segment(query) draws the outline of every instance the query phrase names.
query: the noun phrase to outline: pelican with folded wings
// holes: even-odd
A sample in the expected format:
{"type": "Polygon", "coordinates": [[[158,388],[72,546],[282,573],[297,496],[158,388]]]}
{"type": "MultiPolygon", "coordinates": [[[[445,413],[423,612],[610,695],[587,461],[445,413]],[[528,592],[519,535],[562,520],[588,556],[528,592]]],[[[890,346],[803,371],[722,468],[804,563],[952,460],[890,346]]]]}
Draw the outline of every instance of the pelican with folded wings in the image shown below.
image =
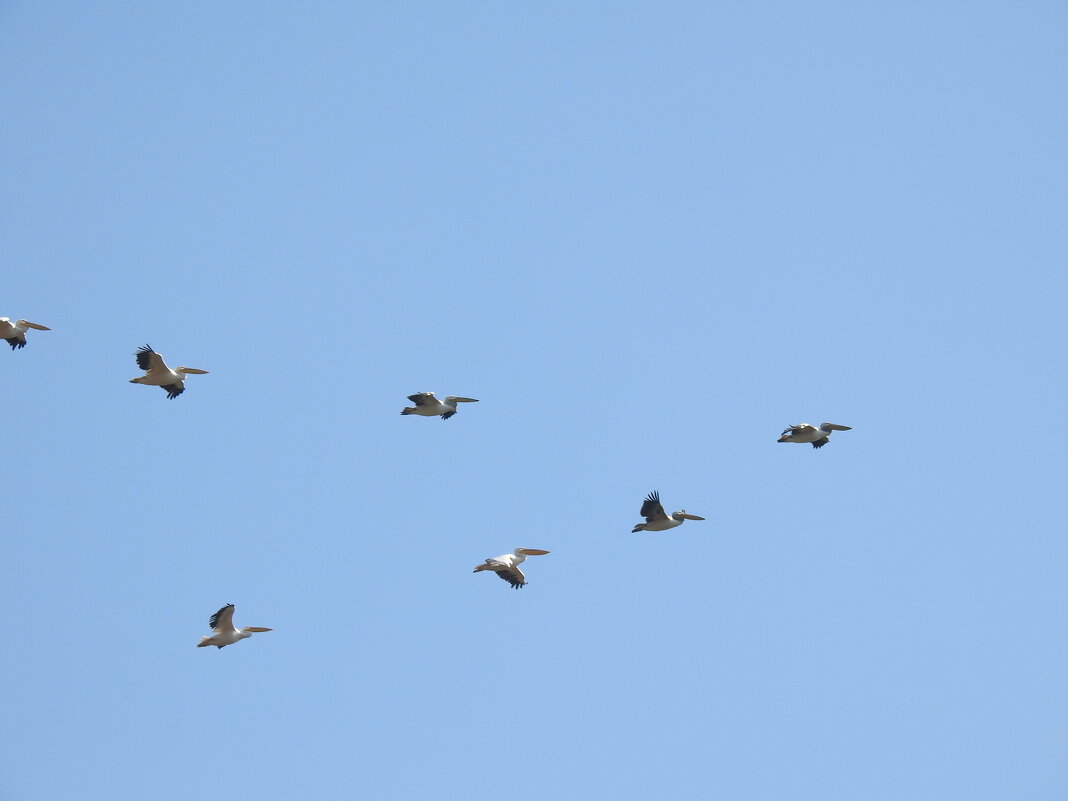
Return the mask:
{"type": "Polygon", "coordinates": [[[473,572],[478,572],[488,570],[495,572],[499,578],[509,583],[515,589],[519,589],[527,584],[524,573],[520,570],[519,566],[528,556],[549,554],[547,550],[527,548],[520,547],[515,549],[512,553],[486,559],[484,563],[475,567],[473,572]]]}

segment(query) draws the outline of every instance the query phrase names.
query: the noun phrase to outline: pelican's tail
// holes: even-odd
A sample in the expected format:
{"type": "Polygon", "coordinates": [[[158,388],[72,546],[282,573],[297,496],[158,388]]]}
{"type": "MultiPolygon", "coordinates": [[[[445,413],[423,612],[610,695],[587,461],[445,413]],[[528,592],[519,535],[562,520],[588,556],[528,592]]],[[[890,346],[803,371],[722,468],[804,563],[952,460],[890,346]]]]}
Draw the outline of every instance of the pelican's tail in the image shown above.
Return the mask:
{"type": "Polygon", "coordinates": [[[213,643],[210,642],[211,637],[203,637],[196,647],[204,647],[209,646],[213,643]]]}
{"type": "Polygon", "coordinates": [[[646,524],[642,523],[638,523],[632,530],[632,534],[646,529],[646,524]]]}
{"type": "Polygon", "coordinates": [[[402,415],[410,415],[416,411],[416,407],[404,407],[400,413],[402,415]]]}

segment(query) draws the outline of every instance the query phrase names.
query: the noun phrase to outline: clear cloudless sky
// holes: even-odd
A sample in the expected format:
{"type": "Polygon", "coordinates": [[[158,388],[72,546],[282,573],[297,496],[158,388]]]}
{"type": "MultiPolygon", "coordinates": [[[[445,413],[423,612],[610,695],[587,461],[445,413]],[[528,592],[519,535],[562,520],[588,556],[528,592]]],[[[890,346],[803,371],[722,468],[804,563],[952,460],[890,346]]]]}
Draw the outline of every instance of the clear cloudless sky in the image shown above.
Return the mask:
{"type": "Polygon", "coordinates": [[[1061,2],[894,3],[550,2],[255,3],[11,2],[0,5],[0,315],[43,323],[23,351],[0,348],[2,499],[0,798],[4,801],[250,799],[700,799],[822,801],[1065,799],[1068,788],[1064,411],[1068,101],[1068,8],[1061,2]],[[134,349],[148,342],[174,364],[204,368],[178,400],[135,384],[134,349]],[[239,624],[274,628],[224,650],[194,648],[214,610],[231,601],[239,624]],[[667,533],[631,534],[644,495],[656,488],[667,506],[707,517],[667,533]],[[552,550],[525,563],[529,585],[517,592],[473,566],[519,545],[552,550]],[[399,416],[407,394],[427,390],[479,398],[450,420],[399,416]],[[850,424],[823,449],[775,443],[782,428],[801,421],[850,424]]]}

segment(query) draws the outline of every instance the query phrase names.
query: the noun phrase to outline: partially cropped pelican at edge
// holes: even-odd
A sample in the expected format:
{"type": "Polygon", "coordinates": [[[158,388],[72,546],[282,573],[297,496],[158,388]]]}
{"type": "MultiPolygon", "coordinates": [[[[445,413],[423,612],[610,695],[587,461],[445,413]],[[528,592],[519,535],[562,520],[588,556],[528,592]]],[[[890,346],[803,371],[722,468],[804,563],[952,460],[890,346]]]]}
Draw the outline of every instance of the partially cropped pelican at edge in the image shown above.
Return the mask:
{"type": "Polygon", "coordinates": [[[811,443],[813,448],[818,449],[828,443],[830,434],[834,431],[842,431],[851,430],[851,427],[825,422],[819,428],[807,423],[791,426],[784,430],[777,442],[784,443],[790,442],[797,443],[811,443]]]}
{"type": "Polygon", "coordinates": [[[525,576],[518,566],[530,555],[544,555],[551,552],[545,550],[519,547],[510,554],[506,554],[491,558],[487,558],[484,563],[475,567],[473,572],[478,572],[488,570],[495,572],[498,577],[507,582],[516,590],[527,584],[525,576]]]}
{"type": "Polygon", "coordinates": [[[166,391],[168,399],[176,398],[185,391],[184,380],[188,374],[207,374],[209,371],[187,367],[170,368],[164,361],[163,357],[146,344],[135,355],[138,367],[146,371],[144,376],[131,379],[129,383],[135,383],[160,387],[166,391]]]}
{"type": "Polygon", "coordinates": [[[407,396],[416,406],[402,408],[401,415],[441,416],[445,421],[457,413],[457,403],[476,402],[479,400],[464,397],[448,396],[443,401],[436,399],[433,392],[424,392],[407,396]]]}
{"type": "Polygon", "coordinates": [[[24,348],[27,344],[25,332],[31,328],[36,330],[47,331],[52,330],[45,326],[28,321],[24,319],[19,319],[12,323],[8,317],[0,317],[0,338],[5,339],[10,346],[12,350],[24,348]]]}
{"type": "Polygon", "coordinates": [[[646,519],[646,523],[639,523],[632,529],[632,533],[643,531],[664,531],[681,525],[686,520],[704,520],[703,517],[689,514],[682,510],[674,512],[670,516],[666,514],[663,506],[660,501],[658,491],[654,491],[646,497],[639,513],[646,519]]]}
{"type": "Polygon", "coordinates": [[[256,627],[246,627],[238,630],[233,624],[234,604],[228,604],[213,614],[208,622],[213,631],[213,635],[202,638],[197,647],[215,646],[220,649],[243,639],[251,637],[253,633],[272,631],[272,628],[256,627]]]}

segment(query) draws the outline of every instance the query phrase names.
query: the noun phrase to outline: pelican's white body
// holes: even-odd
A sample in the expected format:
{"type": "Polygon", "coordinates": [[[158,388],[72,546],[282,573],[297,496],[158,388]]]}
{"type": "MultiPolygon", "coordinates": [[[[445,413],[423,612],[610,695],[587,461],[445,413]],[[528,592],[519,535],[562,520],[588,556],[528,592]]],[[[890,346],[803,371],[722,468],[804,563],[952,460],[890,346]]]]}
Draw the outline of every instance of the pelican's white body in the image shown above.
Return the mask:
{"type": "Polygon", "coordinates": [[[683,514],[685,512],[676,512],[665,519],[642,524],[637,524],[642,526],[642,530],[653,531],[664,531],[674,528],[683,524],[685,518],[681,518],[676,519],[675,515],[683,514]]]}
{"type": "Polygon", "coordinates": [[[179,369],[178,370],[170,368],[164,365],[163,369],[158,370],[154,369],[148,372],[143,376],[132,379],[129,382],[153,386],[167,386],[177,384],[180,388],[184,389],[184,381],[186,374],[179,369]]]}
{"type": "Polygon", "coordinates": [[[200,644],[202,646],[216,646],[220,648],[252,636],[250,632],[234,629],[235,630],[218,632],[209,637],[203,637],[200,644]]]}
{"type": "Polygon", "coordinates": [[[456,402],[447,397],[445,401],[435,398],[422,405],[415,407],[410,407],[412,410],[408,413],[424,416],[439,416],[451,412],[455,412],[457,408],[456,402]]]}
{"type": "Polygon", "coordinates": [[[802,423],[795,427],[799,430],[786,434],[782,435],[782,441],[786,442],[805,443],[810,443],[827,436],[829,437],[830,432],[823,432],[817,427],[807,423],[802,423]]]}
{"type": "Polygon", "coordinates": [[[490,564],[503,566],[506,568],[515,568],[526,560],[527,556],[521,553],[515,552],[516,553],[505,554],[485,560],[490,564]]]}

